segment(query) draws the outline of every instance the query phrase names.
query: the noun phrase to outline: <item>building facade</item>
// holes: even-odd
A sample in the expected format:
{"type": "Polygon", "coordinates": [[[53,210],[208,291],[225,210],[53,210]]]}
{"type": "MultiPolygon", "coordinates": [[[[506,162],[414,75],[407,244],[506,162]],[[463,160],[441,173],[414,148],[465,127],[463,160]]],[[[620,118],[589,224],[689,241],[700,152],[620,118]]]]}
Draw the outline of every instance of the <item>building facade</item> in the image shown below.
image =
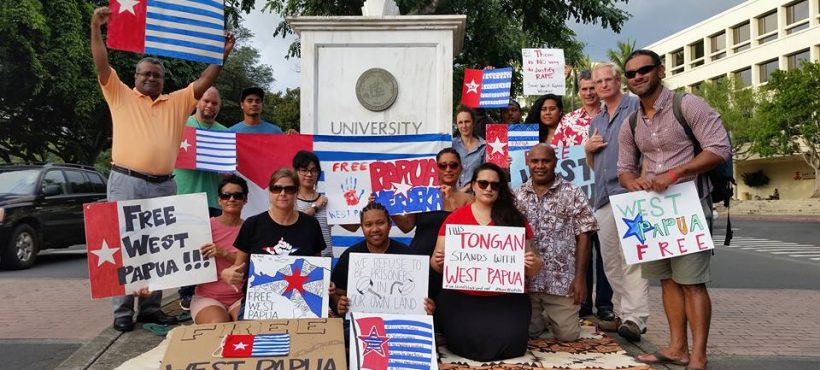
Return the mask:
{"type": "MultiPolygon", "coordinates": [[[[750,0],[645,47],[660,54],[666,68],[665,85],[672,89],[683,87],[690,92],[697,89],[701,83],[723,77],[732,77],[746,86],[756,87],[765,84],[773,71],[797,69],[802,61],[818,61],[820,57],[820,0],[750,0]]],[[[815,172],[800,156],[788,156],[772,158],[753,157],[734,159],[735,176],[738,181],[736,196],[740,199],[766,199],[772,196],[776,188],[781,199],[801,199],[810,197],[814,189],[815,172]],[[761,187],[749,187],[742,183],[741,175],[762,170],[770,179],[769,185],[761,187]]]]}

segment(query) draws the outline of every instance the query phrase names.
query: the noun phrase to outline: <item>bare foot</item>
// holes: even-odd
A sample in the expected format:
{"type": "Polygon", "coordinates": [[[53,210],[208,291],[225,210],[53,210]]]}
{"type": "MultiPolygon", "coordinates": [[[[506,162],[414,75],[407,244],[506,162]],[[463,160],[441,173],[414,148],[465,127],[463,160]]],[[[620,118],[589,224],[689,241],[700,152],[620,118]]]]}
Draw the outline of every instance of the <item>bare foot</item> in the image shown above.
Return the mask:
{"type": "Polygon", "coordinates": [[[636,359],[641,362],[651,364],[673,364],[683,366],[689,364],[689,358],[688,353],[679,354],[668,348],[659,350],[652,354],[645,354],[637,356],[636,359]]]}

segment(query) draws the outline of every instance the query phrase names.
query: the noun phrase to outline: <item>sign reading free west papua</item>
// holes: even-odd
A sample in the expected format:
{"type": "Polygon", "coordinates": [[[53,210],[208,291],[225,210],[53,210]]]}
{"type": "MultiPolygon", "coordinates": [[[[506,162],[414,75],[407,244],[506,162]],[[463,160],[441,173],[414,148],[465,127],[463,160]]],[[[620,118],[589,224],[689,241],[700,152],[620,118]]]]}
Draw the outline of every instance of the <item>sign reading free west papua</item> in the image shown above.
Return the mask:
{"type": "Polygon", "coordinates": [[[217,279],[215,263],[211,259],[203,257],[200,251],[202,245],[212,242],[205,193],[192,194],[136,200],[84,204],[84,211],[89,273],[93,299],[130,294],[144,288],[153,291],[214,281],[217,279]]]}

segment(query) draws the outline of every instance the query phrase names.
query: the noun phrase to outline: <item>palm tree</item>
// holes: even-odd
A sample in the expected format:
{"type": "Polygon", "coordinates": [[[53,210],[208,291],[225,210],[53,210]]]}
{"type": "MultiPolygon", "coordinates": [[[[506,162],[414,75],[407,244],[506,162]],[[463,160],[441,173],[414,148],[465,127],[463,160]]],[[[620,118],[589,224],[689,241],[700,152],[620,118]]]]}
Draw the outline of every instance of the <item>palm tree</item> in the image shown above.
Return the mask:
{"type": "MultiPolygon", "coordinates": [[[[607,55],[612,63],[619,67],[622,74],[625,69],[625,64],[626,60],[631,53],[635,50],[636,41],[632,40],[633,41],[628,40],[625,42],[618,41],[616,50],[610,49],[607,51],[607,55]]],[[[622,77],[622,90],[626,92],[626,81],[622,77]]]]}

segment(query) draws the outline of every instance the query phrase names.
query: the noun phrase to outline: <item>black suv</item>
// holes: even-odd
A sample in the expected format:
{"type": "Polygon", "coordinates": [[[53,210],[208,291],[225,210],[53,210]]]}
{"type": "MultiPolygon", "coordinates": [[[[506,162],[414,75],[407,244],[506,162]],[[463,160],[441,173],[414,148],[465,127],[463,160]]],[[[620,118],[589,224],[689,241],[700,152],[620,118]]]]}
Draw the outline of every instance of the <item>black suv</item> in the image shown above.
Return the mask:
{"type": "Polygon", "coordinates": [[[92,167],[88,166],[67,164],[26,164],[0,166],[0,267],[7,269],[24,269],[32,266],[40,250],[51,248],[65,248],[72,245],[85,243],[83,203],[106,201],[106,185],[104,177],[92,167]]]}

